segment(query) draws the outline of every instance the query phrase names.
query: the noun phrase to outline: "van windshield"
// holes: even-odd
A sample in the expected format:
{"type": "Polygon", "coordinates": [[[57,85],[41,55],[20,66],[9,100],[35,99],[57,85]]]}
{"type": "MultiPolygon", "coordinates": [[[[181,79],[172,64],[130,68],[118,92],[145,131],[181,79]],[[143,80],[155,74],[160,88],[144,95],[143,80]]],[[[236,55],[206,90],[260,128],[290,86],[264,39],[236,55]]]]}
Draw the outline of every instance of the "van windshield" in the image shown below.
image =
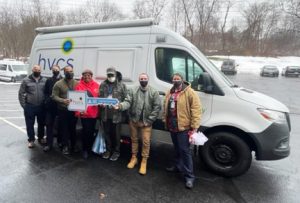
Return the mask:
{"type": "Polygon", "coordinates": [[[209,63],[213,69],[215,69],[218,73],[219,71],[219,75],[221,75],[223,79],[228,85],[232,87],[236,85],[224,74],[220,71],[218,67],[204,56],[196,47],[192,46],[192,48],[196,53],[197,54],[201,56],[199,57],[203,56],[202,58],[204,57],[205,58],[209,61],[209,63]]]}
{"type": "Polygon", "coordinates": [[[17,72],[26,71],[28,70],[28,65],[12,65],[13,70],[17,72]]]}

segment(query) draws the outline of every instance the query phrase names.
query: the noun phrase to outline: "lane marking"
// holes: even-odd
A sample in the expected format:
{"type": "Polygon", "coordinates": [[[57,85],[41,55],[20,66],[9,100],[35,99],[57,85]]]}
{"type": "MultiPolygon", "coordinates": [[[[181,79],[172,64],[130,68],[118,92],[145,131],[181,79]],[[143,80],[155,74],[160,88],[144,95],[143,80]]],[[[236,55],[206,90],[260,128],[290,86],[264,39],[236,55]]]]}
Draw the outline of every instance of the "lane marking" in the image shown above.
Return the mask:
{"type": "Polygon", "coordinates": [[[1,117],[4,119],[25,119],[25,117],[23,116],[21,117],[1,117]]]}
{"type": "Polygon", "coordinates": [[[16,112],[23,111],[23,109],[18,110],[16,109],[5,110],[1,109],[0,112],[16,112]]]}
{"type": "Polygon", "coordinates": [[[2,117],[0,117],[0,121],[1,120],[11,126],[15,128],[25,134],[27,134],[26,130],[25,130],[22,128],[7,120],[2,117]]]}

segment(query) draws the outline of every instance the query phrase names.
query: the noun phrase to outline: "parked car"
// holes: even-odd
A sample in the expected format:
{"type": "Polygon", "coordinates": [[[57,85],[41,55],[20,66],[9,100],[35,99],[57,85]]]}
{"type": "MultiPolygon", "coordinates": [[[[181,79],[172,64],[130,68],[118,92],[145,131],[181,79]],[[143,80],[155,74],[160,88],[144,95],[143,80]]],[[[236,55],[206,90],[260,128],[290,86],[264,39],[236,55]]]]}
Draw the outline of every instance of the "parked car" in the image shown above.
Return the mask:
{"type": "Polygon", "coordinates": [[[3,59],[5,60],[0,60],[0,80],[11,82],[14,82],[19,81],[26,77],[28,72],[28,64],[24,64],[23,62],[12,59],[3,59]]]}
{"type": "Polygon", "coordinates": [[[229,59],[225,59],[227,60],[224,60],[221,67],[221,71],[225,74],[231,74],[235,75],[237,73],[235,60],[229,59]]]}
{"type": "Polygon", "coordinates": [[[276,66],[270,65],[265,65],[267,66],[263,66],[260,73],[261,76],[267,76],[278,77],[279,75],[279,70],[276,66]]]}
{"type": "Polygon", "coordinates": [[[281,75],[284,76],[288,77],[289,76],[294,76],[298,77],[300,74],[300,66],[288,66],[284,68],[283,67],[281,75]]]}

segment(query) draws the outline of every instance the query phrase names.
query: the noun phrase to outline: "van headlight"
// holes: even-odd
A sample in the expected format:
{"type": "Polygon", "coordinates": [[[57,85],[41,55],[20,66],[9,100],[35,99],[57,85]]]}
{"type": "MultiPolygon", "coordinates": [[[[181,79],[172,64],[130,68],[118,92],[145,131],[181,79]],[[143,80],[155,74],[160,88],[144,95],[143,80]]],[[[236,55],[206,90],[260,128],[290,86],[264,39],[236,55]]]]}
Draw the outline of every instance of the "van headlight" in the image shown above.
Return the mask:
{"type": "Polygon", "coordinates": [[[259,108],[257,109],[261,115],[262,116],[267,120],[273,122],[280,123],[284,123],[286,122],[286,118],[285,113],[277,111],[266,109],[259,108]]]}

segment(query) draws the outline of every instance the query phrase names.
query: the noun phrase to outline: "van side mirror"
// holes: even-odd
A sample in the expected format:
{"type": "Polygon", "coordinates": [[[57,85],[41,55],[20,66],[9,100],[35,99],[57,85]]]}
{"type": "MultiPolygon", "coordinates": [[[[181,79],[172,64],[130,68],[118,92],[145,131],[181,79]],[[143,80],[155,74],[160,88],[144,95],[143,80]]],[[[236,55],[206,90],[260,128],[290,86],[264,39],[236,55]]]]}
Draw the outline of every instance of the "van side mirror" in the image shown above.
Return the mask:
{"type": "Polygon", "coordinates": [[[203,72],[200,76],[199,74],[198,84],[199,84],[201,88],[200,90],[206,93],[212,93],[214,88],[213,82],[209,74],[205,72],[203,72]]]}

